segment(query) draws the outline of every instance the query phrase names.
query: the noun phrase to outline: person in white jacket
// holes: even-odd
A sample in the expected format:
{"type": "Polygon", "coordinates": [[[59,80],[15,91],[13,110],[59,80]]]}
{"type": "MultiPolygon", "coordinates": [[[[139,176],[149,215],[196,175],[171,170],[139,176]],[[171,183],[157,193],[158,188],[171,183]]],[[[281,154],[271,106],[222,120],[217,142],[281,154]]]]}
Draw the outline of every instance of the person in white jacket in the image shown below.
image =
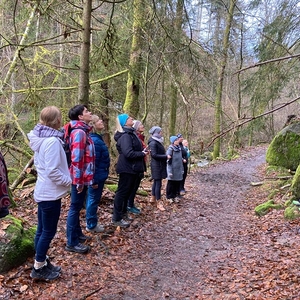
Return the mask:
{"type": "Polygon", "coordinates": [[[59,129],[61,128],[62,118],[60,110],[54,106],[44,107],[40,114],[40,121],[28,135],[31,149],[34,151],[34,162],[37,172],[37,180],[34,192],[34,199],[38,205],[38,224],[34,242],[36,255],[33,268],[30,275],[33,279],[50,280],[58,278],[61,271],[61,267],[52,265],[47,254],[51,242],[56,233],[58,221],[60,216],[61,206],[61,198],[65,196],[68,192],[72,183],[68,166],[65,152],[63,148],[63,134],[59,129]]]}

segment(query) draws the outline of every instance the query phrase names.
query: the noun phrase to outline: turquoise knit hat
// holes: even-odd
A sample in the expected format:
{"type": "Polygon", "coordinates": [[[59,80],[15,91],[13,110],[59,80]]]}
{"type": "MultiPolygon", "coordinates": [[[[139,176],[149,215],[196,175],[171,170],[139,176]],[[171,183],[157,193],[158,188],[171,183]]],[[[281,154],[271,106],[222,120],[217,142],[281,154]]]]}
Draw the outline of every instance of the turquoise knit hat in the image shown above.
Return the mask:
{"type": "Polygon", "coordinates": [[[177,136],[171,136],[170,138],[170,142],[173,144],[178,138],[177,136]]]}
{"type": "Polygon", "coordinates": [[[122,127],[126,124],[126,122],[129,117],[129,115],[125,114],[122,114],[118,115],[118,118],[119,122],[122,127]]]}

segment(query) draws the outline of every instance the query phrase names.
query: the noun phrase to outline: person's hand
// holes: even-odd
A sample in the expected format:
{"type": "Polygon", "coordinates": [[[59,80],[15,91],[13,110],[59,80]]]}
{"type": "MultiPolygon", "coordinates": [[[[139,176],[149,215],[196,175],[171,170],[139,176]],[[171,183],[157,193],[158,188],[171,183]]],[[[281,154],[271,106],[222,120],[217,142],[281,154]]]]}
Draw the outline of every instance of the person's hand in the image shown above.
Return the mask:
{"type": "Polygon", "coordinates": [[[149,152],[147,148],[144,148],[142,152],[143,152],[145,156],[149,154],[149,152]]]}
{"type": "Polygon", "coordinates": [[[171,155],[167,155],[167,158],[168,160],[172,158],[172,156],[171,155]]]}
{"type": "Polygon", "coordinates": [[[84,187],[83,185],[79,184],[78,183],[76,187],[77,191],[78,194],[82,192],[84,187]]]}
{"type": "Polygon", "coordinates": [[[186,159],[183,159],[183,163],[186,163],[187,162],[186,159]]]}

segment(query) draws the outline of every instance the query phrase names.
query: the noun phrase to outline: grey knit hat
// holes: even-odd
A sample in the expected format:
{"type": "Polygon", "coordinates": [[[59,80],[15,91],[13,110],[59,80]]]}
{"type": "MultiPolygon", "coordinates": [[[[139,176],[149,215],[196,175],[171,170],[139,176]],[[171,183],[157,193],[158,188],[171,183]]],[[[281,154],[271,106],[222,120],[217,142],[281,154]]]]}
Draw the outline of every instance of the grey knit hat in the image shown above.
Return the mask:
{"type": "Polygon", "coordinates": [[[163,130],[158,126],[153,126],[149,131],[149,132],[152,136],[154,133],[159,133],[163,130]]]}
{"type": "Polygon", "coordinates": [[[133,122],[133,126],[132,127],[136,130],[138,130],[139,126],[142,124],[141,121],[138,120],[134,120],[133,122]]]}

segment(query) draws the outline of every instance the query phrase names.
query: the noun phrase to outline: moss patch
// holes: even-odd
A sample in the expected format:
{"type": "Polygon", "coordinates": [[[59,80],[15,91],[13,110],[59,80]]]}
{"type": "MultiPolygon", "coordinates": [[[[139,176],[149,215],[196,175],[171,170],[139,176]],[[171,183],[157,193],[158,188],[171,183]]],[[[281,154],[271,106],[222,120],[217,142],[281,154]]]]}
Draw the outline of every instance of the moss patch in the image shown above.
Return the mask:
{"type": "Polygon", "coordinates": [[[300,123],[298,122],[290,125],[286,127],[277,134],[272,141],[267,150],[266,156],[266,160],[270,165],[281,166],[287,169],[296,170],[300,162],[300,123]]]}
{"type": "Polygon", "coordinates": [[[282,205],[278,204],[275,204],[273,200],[270,200],[266,202],[259,205],[255,208],[255,213],[260,216],[266,215],[267,213],[273,209],[282,209],[282,205]]]}
{"type": "Polygon", "coordinates": [[[4,230],[5,234],[4,238],[0,240],[0,272],[5,272],[12,268],[21,264],[30,256],[34,254],[34,238],[36,230],[36,226],[26,229],[24,228],[22,220],[15,218],[9,215],[2,220],[10,225],[4,230]]]}

